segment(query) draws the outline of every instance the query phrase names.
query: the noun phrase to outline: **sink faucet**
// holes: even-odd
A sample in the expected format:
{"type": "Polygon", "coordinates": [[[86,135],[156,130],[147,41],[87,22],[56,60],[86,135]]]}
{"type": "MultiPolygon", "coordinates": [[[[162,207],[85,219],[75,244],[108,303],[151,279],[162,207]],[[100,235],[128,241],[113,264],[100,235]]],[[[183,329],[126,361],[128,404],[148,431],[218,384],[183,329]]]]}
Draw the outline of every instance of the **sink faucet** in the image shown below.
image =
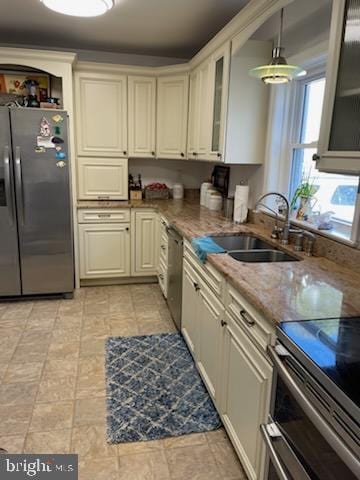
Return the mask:
{"type": "Polygon", "coordinates": [[[270,196],[276,196],[282,199],[283,203],[285,206],[285,215],[284,225],[282,231],[282,236],[281,243],[285,245],[289,243],[289,237],[291,232],[290,223],[290,209],[289,202],[286,197],[282,194],[277,192],[269,192],[259,197],[255,205],[255,212],[257,207],[257,206],[261,205],[272,212],[276,214],[276,226],[272,234],[272,238],[277,238],[277,235],[280,229],[277,227],[278,217],[278,213],[263,203],[264,199],[270,196]]]}

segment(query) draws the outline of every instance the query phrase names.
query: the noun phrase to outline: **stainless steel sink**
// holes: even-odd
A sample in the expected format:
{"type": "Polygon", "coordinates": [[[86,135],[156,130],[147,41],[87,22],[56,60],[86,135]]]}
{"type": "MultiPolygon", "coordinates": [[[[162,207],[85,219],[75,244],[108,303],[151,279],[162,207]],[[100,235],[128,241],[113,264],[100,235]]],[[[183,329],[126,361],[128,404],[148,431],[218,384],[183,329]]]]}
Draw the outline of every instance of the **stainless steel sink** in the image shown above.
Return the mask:
{"type": "Polygon", "coordinates": [[[276,250],[266,249],[268,250],[257,250],[239,251],[227,252],[231,257],[238,261],[244,262],[261,263],[280,262],[299,261],[299,259],[289,254],[282,251],[276,250]]]}
{"type": "Polygon", "coordinates": [[[262,249],[270,250],[274,248],[272,245],[254,236],[250,235],[232,235],[230,236],[214,236],[210,237],[215,243],[228,252],[236,250],[255,250],[262,249]]]}

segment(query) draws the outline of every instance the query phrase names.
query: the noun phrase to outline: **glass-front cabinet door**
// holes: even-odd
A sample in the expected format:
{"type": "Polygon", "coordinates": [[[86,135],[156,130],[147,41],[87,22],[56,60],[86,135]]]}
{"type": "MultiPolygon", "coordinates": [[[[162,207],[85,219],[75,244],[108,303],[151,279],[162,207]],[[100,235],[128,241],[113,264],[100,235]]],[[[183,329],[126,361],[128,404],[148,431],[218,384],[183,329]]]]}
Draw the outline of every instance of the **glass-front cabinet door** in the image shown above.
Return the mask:
{"type": "Polygon", "coordinates": [[[315,157],[318,170],[333,172],[346,173],[360,175],[360,40],[360,0],[338,0],[333,2],[332,21],[331,25],[329,49],[328,66],[326,76],[326,86],[318,153],[315,157]]]}
{"type": "Polygon", "coordinates": [[[230,43],[227,43],[216,51],[211,58],[210,81],[210,97],[212,100],[211,120],[210,136],[211,134],[210,143],[209,159],[219,161],[223,161],[224,139],[227,102],[229,75],[230,43]]]}

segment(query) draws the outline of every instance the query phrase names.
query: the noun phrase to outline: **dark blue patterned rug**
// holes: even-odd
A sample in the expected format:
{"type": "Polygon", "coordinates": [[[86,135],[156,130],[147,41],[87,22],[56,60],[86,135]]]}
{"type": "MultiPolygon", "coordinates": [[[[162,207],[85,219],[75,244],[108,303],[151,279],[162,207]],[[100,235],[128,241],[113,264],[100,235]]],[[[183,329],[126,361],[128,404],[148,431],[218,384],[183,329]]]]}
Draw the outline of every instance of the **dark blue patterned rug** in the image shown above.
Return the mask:
{"type": "Polygon", "coordinates": [[[176,333],[129,337],[112,337],[107,339],[106,346],[107,410],[107,434],[109,443],[119,443],[152,440],[198,432],[214,430],[221,426],[221,421],[200,377],[185,343],[180,334],[176,333]]]}

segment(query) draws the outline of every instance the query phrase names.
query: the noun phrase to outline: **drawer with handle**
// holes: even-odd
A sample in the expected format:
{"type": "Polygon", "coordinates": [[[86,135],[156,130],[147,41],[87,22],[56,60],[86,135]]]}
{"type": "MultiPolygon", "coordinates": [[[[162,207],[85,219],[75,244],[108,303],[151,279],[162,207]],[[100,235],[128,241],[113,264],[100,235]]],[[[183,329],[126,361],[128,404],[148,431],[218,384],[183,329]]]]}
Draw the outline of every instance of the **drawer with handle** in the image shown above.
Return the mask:
{"type": "Polygon", "coordinates": [[[267,346],[271,344],[275,341],[275,326],[262,317],[260,313],[236,290],[232,286],[228,285],[226,300],[226,308],[232,319],[237,325],[247,332],[247,333],[256,343],[262,350],[266,351],[267,346]]]}
{"type": "Polygon", "coordinates": [[[79,223],[128,223],[130,222],[130,209],[98,209],[94,210],[86,209],[79,209],[78,212],[78,219],[79,223]]]}
{"type": "Polygon", "coordinates": [[[224,277],[210,264],[207,262],[204,264],[201,263],[191,245],[188,241],[184,241],[184,257],[195,270],[205,281],[212,290],[218,297],[223,302],[223,295],[225,283],[224,277]]]}

